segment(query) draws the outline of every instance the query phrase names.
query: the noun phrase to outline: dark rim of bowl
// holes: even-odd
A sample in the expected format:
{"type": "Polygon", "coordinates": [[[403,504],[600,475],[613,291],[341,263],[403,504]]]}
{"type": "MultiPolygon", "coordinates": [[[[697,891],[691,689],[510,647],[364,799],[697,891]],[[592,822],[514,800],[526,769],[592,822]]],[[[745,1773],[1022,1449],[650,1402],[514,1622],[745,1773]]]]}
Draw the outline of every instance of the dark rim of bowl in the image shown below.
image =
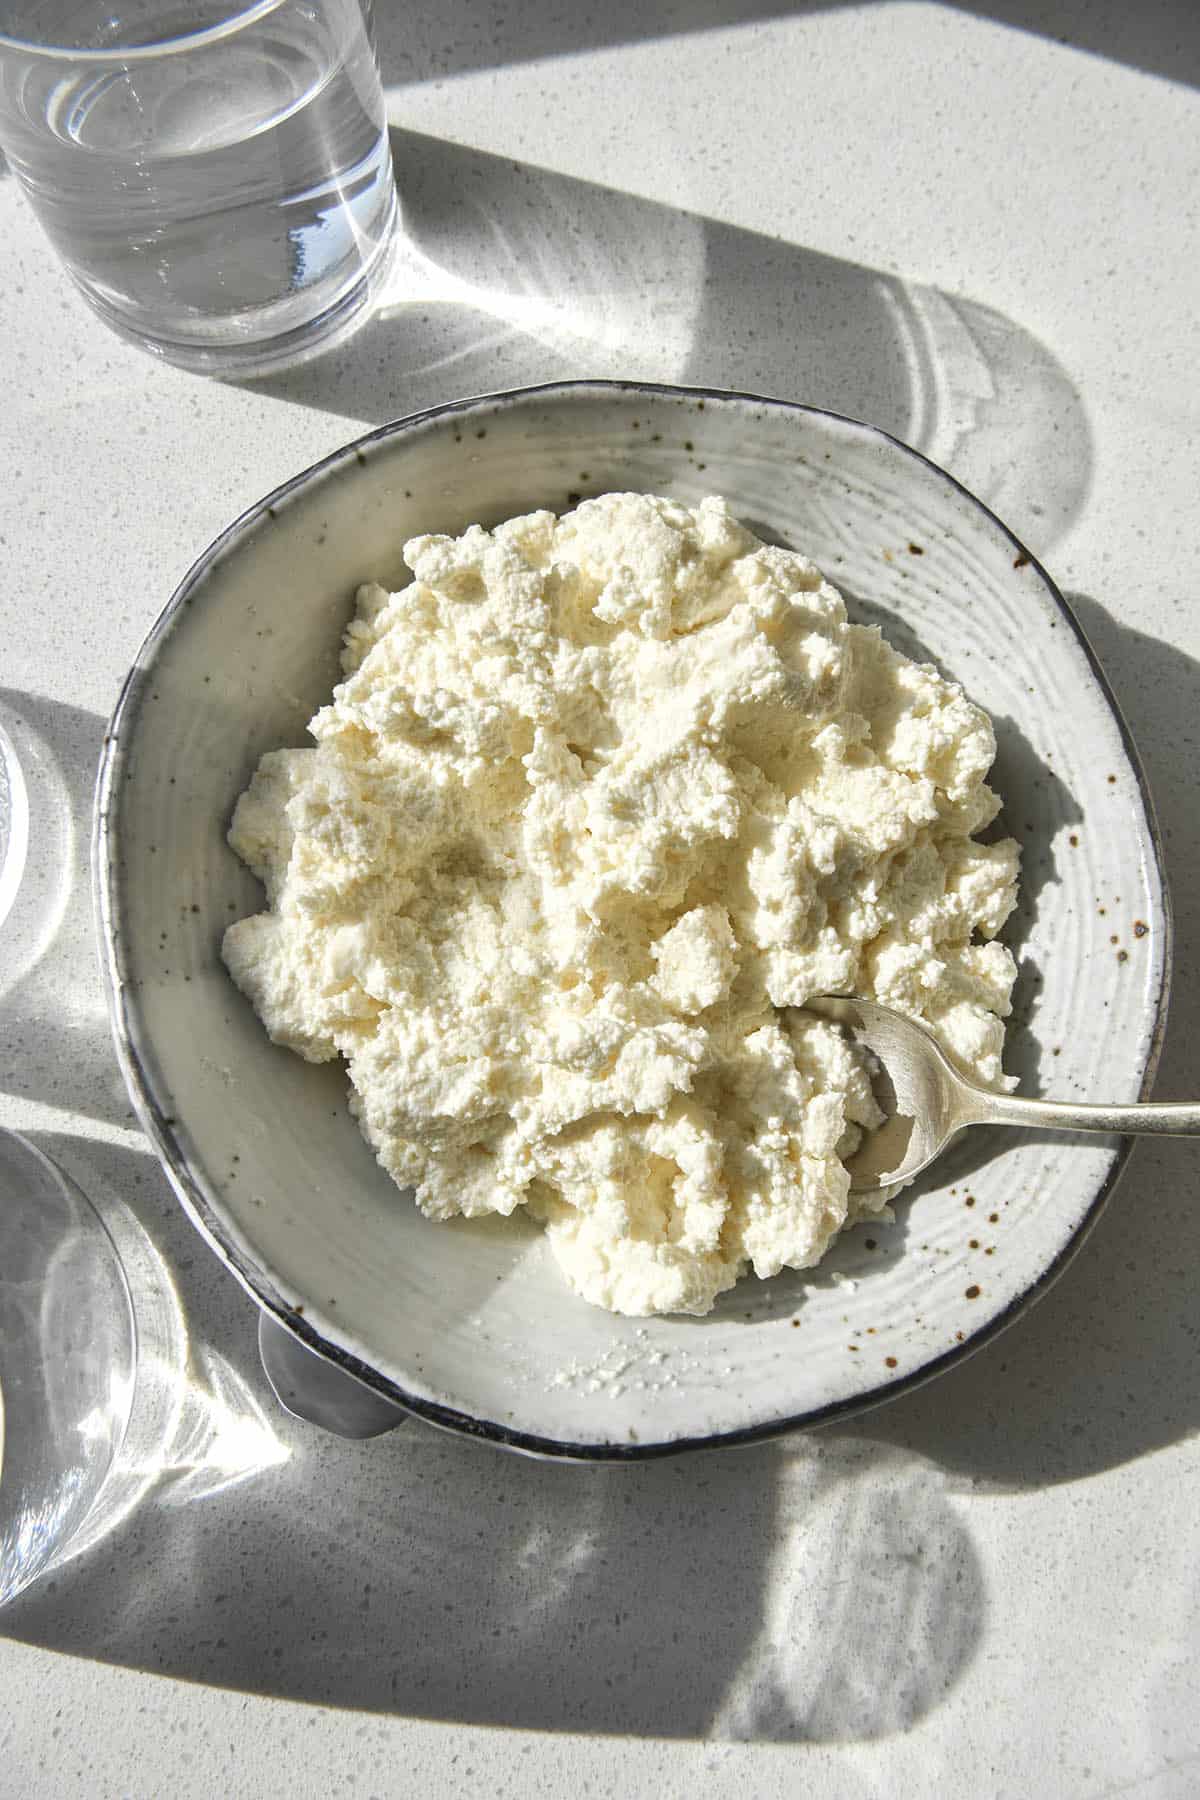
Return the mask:
{"type": "Polygon", "coordinates": [[[925,1384],[993,1340],[1051,1288],[1088,1236],[1125,1168],[1135,1140],[1121,1138],[1107,1173],[1079,1225],[1040,1275],[967,1339],[904,1375],[823,1407],[730,1431],[644,1443],[610,1440],[592,1444],[539,1436],[415,1395],[320,1332],[281,1297],[267,1273],[238,1247],[233,1232],[200,1186],[155,1099],[129,1029],[118,915],[116,847],[112,821],[125,749],[123,733],[136,725],[140,682],[158,646],[202,580],[254,523],[275,518],[281,503],[352,460],[363,463],[367,449],[436,419],[533,400],[592,392],[758,406],[823,418],[869,433],[923,464],[967,500],[1010,541],[1018,566],[1031,568],[1079,643],[1115,723],[1141,799],[1162,915],[1162,960],[1153,1026],[1138,1097],[1145,1100],[1151,1092],[1165,1034],[1173,942],[1173,917],[1155,808],[1137,748],[1111,686],[1078,618],[1042,565],[992,510],[930,458],[879,427],[827,409],[736,390],[617,380],[592,379],[550,382],[464,398],[423,409],[378,427],[330,453],[249,507],[222,532],[195,561],[146,635],[120,693],[105,738],[97,780],[93,824],[94,899],[110,1017],[119,1063],[140,1119],[191,1221],[255,1301],[315,1352],[403,1410],[442,1428],[536,1457],[584,1462],[632,1462],[709,1448],[751,1444],[854,1416],[925,1384]]]}

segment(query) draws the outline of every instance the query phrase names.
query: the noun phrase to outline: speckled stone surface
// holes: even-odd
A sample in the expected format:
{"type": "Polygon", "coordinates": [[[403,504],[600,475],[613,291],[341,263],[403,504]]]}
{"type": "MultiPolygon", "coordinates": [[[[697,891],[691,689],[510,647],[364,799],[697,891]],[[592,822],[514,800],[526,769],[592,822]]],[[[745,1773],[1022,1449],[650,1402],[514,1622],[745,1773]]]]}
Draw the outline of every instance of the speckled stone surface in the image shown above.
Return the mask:
{"type": "Polygon", "coordinates": [[[379,30],[409,237],[384,308],[349,345],[305,369],[252,386],[212,384],[159,367],[109,336],[72,294],[7,174],[0,177],[5,272],[0,717],[38,773],[41,829],[0,974],[0,1123],[26,1129],[74,1174],[124,1235],[152,1369],[108,1534],[0,1616],[0,1795],[15,1795],[730,1794],[1191,1795],[1199,1782],[1196,1268],[1200,1260],[1200,1160],[1190,1144],[1143,1145],[1093,1237],[1053,1292],[1003,1338],[929,1388],[814,1439],[627,1469],[546,1468],[413,1426],[371,1443],[344,1445],[278,1412],[256,1361],[253,1311],[182,1217],[131,1119],[114,1067],[92,947],[86,878],[87,800],[105,719],[143,633],[196,553],[244,504],[368,424],[459,393],[563,375],[618,374],[759,388],[872,418],[943,461],[996,507],[1073,597],[1140,742],[1164,828],[1178,921],[1175,998],[1157,1096],[1200,1095],[1200,820],[1194,794],[1200,683],[1197,514],[1200,21],[1189,4],[868,4],[789,13],[747,0],[693,0],[663,8],[385,3],[379,30]]]}

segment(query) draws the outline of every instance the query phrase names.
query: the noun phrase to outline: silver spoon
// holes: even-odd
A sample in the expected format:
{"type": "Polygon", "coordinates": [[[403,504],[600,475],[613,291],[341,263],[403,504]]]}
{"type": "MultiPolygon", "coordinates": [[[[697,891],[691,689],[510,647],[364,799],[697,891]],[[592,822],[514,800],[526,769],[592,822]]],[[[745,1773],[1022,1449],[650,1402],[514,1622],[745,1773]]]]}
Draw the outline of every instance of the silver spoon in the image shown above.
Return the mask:
{"type": "Polygon", "coordinates": [[[925,1169],[966,1126],[998,1123],[1022,1128],[1126,1134],[1200,1135],[1200,1103],[1090,1105],[1033,1100],[992,1092],[955,1070],[927,1027],[888,1007],[867,999],[824,996],[806,1001],[806,1008],[838,1024],[877,1058],[886,1079],[876,1083],[876,1094],[888,1115],[848,1163],[852,1192],[870,1192],[908,1181],[925,1169]]]}

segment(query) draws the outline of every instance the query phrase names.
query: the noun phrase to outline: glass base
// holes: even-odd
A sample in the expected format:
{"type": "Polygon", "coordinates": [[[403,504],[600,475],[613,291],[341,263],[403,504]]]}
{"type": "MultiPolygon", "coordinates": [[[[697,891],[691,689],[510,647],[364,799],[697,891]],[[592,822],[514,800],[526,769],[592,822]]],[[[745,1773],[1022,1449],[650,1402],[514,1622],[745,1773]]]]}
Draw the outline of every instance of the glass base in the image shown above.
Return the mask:
{"type": "Polygon", "coordinates": [[[223,340],[175,340],[144,332],[76,277],[77,284],[86,302],[118,336],[166,362],[190,372],[236,380],[295,367],[331,349],[349,337],[360,326],[378,298],[392,266],[397,241],[399,209],[393,192],[387,225],[371,261],[366,264],[356,282],[320,313],[287,331],[264,337],[241,336],[223,340]]]}

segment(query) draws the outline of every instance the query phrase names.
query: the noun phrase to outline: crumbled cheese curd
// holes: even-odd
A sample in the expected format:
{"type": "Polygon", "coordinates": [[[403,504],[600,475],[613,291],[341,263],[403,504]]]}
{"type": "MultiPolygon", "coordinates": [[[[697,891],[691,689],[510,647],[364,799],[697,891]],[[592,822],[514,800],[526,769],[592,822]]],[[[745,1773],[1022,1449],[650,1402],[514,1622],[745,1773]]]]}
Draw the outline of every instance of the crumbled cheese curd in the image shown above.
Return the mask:
{"type": "Polygon", "coordinates": [[[816,993],[863,993],[925,1020],[963,1067],[997,1088],[1014,964],[994,938],[1015,901],[1017,846],[975,841],[1000,804],[984,782],[996,749],[990,722],[954,683],[894,652],[875,629],[848,624],[842,598],[803,555],[762,544],[714,497],[694,508],[640,494],[608,494],[558,518],[546,511],[404,546],[414,581],[395,595],[367,585],[344,643],[344,679],[309,726],[316,747],[267,753],[235,812],[229,842],[266,885],[267,910],[228,928],[223,957],[274,1040],[312,1061],[346,1058],[355,1114],[383,1166],[432,1219],[527,1210],[542,1221],[567,1280],[583,1298],[625,1314],[703,1313],[751,1267],[759,1277],[815,1264],[855,1214],[843,1161],[880,1118],[862,1061],[833,1026],[801,1009],[816,993]]]}

